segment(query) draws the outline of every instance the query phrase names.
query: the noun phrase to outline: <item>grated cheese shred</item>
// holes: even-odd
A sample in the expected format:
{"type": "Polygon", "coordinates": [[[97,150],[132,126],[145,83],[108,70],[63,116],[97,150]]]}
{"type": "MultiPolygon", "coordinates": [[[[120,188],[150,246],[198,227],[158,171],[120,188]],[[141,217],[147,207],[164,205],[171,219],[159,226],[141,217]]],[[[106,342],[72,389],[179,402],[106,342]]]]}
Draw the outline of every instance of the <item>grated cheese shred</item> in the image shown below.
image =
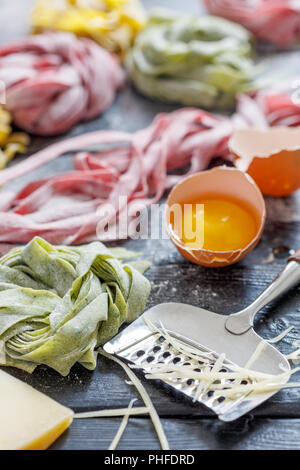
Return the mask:
{"type": "Polygon", "coordinates": [[[131,381],[135,386],[146,406],[154,427],[156,431],[162,450],[169,450],[169,445],[166,437],[158,414],[146,390],[140,381],[131,369],[126,364],[116,357],[106,352],[100,348],[98,352],[105,357],[112,360],[118,364],[124,369],[128,376],[131,381]]]}
{"type": "Polygon", "coordinates": [[[283,339],[296,327],[292,326],[282,332],[282,333],[275,337],[268,340],[267,341],[267,342],[272,344],[280,342],[283,339]]]}
{"type": "MultiPolygon", "coordinates": [[[[182,382],[192,379],[197,383],[193,401],[196,401],[209,392],[213,392],[214,399],[221,397],[224,399],[237,399],[246,395],[262,394],[279,390],[283,388],[287,388],[300,387],[300,383],[295,382],[291,383],[286,383],[292,375],[299,371],[300,367],[289,370],[283,370],[282,374],[275,375],[256,371],[251,368],[259,358],[268,343],[262,339],[245,366],[242,367],[226,362],[225,354],[216,356],[211,353],[195,349],[171,336],[161,324],[161,328],[154,326],[150,321],[145,319],[145,322],[150,329],[158,335],[163,337],[174,349],[177,354],[179,353],[183,354],[185,358],[193,359],[199,363],[195,371],[195,363],[176,364],[156,363],[150,363],[143,367],[146,373],[145,375],[147,379],[154,380],[160,379],[172,385],[179,380],[182,382]]],[[[282,333],[268,342],[279,343],[294,327],[290,327],[282,333]]],[[[295,362],[300,359],[300,348],[296,351],[284,357],[295,362]]],[[[132,368],[140,368],[140,366],[132,366],[132,368]]]]}
{"type": "Polygon", "coordinates": [[[74,415],[74,419],[85,419],[89,418],[110,417],[116,417],[130,415],[135,415],[148,414],[150,410],[146,407],[137,407],[132,409],[126,408],[116,409],[100,410],[88,412],[78,413],[74,415]]]}
{"type": "Polygon", "coordinates": [[[295,364],[299,363],[300,361],[300,348],[287,355],[285,355],[286,359],[290,360],[291,361],[295,364]]]}
{"type": "Polygon", "coordinates": [[[137,399],[134,399],[130,401],[128,408],[128,412],[123,418],[119,428],[111,444],[110,445],[108,450],[115,450],[127,426],[130,414],[130,412],[132,409],[133,405],[136,400],[137,399]]]}

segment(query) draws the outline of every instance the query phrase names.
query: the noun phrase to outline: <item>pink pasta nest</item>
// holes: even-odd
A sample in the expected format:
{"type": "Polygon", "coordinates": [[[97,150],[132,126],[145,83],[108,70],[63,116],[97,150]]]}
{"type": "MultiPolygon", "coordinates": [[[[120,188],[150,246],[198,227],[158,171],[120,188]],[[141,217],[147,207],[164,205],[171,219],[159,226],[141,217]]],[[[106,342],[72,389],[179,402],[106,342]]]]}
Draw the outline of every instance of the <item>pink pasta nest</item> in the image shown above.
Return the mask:
{"type": "Polygon", "coordinates": [[[300,8],[299,3],[295,0],[204,0],[210,14],[220,16],[240,24],[253,33],[257,37],[268,41],[283,49],[297,43],[300,39],[300,8]]]}
{"type": "Polygon", "coordinates": [[[117,91],[124,83],[124,73],[116,56],[110,53],[91,40],[84,38],[78,38],[70,33],[47,33],[41,35],[31,36],[0,48],[0,79],[6,85],[6,109],[12,113],[15,123],[21,128],[33,134],[48,136],[63,133],[79,122],[94,118],[108,108],[114,100],[117,91]]]}

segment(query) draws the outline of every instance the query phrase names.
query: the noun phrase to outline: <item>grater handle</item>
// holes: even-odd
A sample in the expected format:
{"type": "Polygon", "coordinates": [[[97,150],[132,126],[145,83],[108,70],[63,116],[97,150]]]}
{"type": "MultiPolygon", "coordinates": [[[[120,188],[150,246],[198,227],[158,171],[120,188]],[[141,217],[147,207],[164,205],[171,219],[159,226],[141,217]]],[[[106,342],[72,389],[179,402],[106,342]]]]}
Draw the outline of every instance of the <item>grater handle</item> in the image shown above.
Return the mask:
{"type": "Polygon", "coordinates": [[[296,286],[300,283],[300,250],[298,250],[289,260],[287,265],[263,293],[249,306],[240,312],[230,315],[227,320],[225,325],[227,330],[233,334],[240,335],[247,332],[252,327],[255,316],[264,306],[286,293],[292,288],[296,286]]]}

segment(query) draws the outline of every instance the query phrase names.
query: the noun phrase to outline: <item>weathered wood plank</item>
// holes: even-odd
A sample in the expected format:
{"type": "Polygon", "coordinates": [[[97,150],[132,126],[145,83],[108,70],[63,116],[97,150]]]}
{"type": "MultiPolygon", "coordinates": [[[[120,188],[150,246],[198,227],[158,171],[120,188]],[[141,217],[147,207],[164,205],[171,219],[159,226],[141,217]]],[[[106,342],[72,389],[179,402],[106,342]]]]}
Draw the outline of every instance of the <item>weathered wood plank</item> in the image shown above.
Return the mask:
{"type": "MultiPolygon", "coordinates": [[[[258,419],[252,420],[242,419],[235,423],[227,424],[205,419],[176,419],[168,420],[162,419],[163,426],[170,445],[171,450],[275,450],[300,450],[299,434],[300,430],[300,420],[286,420],[258,419]]],[[[120,419],[90,419],[88,420],[75,420],[69,430],[53,445],[51,449],[65,449],[88,450],[94,449],[103,450],[108,448],[118,428],[120,419]]],[[[131,450],[146,449],[151,450],[160,449],[155,433],[149,419],[141,419],[131,418],[118,448],[120,450],[131,450]]]]}

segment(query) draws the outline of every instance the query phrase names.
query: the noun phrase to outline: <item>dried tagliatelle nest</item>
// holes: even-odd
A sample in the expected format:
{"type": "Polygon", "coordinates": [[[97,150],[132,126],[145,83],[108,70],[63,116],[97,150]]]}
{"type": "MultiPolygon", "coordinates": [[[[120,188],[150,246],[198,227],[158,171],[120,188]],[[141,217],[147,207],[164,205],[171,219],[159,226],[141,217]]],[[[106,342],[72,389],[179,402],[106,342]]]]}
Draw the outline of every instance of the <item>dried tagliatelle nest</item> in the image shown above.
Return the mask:
{"type": "Polygon", "coordinates": [[[16,248],[0,259],[0,365],[17,367],[32,373],[39,364],[47,365],[64,376],[68,374],[72,366],[77,362],[90,370],[95,369],[97,354],[95,349],[116,334],[123,323],[135,320],[144,310],[150,291],[150,283],[142,274],[151,264],[146,261],[137,261],[124,264],[119,260],[130,257],[135,254],[119,248],[108,250],[100,241],[78,247],[53,246],[37,236],[26,247],[16,248]]]}
{"type": "Polygon", "coordinates": [[[207,15],[199,17],[184,15],[165,9],[159,9],[153,11],[149,18],[145,28],[137,37],[133,47],[128,53],[125,61],[127,69],[137,89],[149,97],[164,101],[181,103],[188,106],[202,106],[209,109],[214,108],[234,108],[236,94],[246,92],[253,88],[252,82],[256,72],[252,58],[252,38],[249,32],[241,26],[221,18],[207,15]]]}
{"type": "Polygon", "coordinates": [[[145,21],[145,17],[144,12],[139,0],[38,0],[35,7],[32,17],[32,27],[34,32],[42,32],[46,30],[71,32],[77,35],[82,36],[89,37],[97,42],[103,47],[122,56],[132,44],[136,35],[144,25],[145,21]]]}
{"type": "Polygon", "coordinates": [[[204,0],[208,10],[211,14],[223,17],[242,25],[250,31],[257,37],[270,42],[281,48],[286,48],[298,43],[300,39],[300,15],[299,2],[296,0],[254,0],[204,0]]]}
{"type": "Polygon", "coordinates": [[[28,135],[22,132],[13,132],[11,126],[12,118],[11,114],[7,111],[0,107],[0,170],[6,167],[6,166],[14,157],[18,153],[26,153],[30,140],[28,135]]]}
{"type": "Polygon", "coordinates": [[[81,121],[85,121],[95,118],[109,107],[115,98],[116,92],[124,85],[124,73],[117,58],[90,39],[77,37],[70,33],[58,32],[50,32],[42,34],[29,36],[0,47],[0,60],[1,76],[6,88],[6,96],[5,109],[12,113],[16,126],[32,134],[46,136],[62,134],[81,121]]]}

